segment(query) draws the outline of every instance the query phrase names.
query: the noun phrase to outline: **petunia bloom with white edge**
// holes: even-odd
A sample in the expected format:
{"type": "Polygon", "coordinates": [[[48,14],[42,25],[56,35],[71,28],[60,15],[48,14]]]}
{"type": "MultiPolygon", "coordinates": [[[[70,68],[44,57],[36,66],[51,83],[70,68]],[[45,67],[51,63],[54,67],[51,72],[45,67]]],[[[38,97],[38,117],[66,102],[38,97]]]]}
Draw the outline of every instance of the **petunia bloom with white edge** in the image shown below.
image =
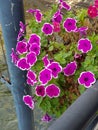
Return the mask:
{"type": "Polygon", "coordinates": [[[67,66],[63,68],[64,75],[66,76],[70,76],[74,74],[77,68],[77,66],[76,61],[74,61],[69,63],[66,65],[67,66]]]}
{"type": "Polygon", "coordinates": [[[44,85],[48,83],[52,78],[52,71],[50,69],[46,68],[42,70],[39,74],[39,82],[40,80],[41,84],[45,84],[44,85]]]}
{"type": "Polygon", "coordinates": [[[84,85],[84,87],[88,88],[92,86],[92,83],[93,85],[96,81],[95,76],[91,71],[85,71],[87,72],[82,72],[79,77],[78,79],[78,83],[81,85],[84,85]]]}
{"type": "Polygon", "coordinates": [[[58,78],[58,75],[61,71],[62,73],[62,68],[60,64],[57,62],[53,62],[48,66],[48,70],[49,68],[52,72],[52,76],[55,78],[58,78]]]}
{"type": "Polygon", "coordinates": [[[37,85],[35,88],[35,94],[38,96],[45,97],[46,96],[45,87],[42,85],[37,85]]]}
{"type": "Polygon", "coordinates": [[[86,53],[92,50],[92,46],[91,41],[87,38],[81,38],[78,42],[77,48],[79,49],[77,50],[83,51],[81,52],[86,53]]]}
{"type": "Polygon", "coordinates": [[[60,88],[54,84],[49,84],[51,85],[46,86],[45,90],[46,88],[46,95],[51,98],[58,97],[60,94],[60,88]]]}
{"type": "Polygon", "coordinates": [[[41,31],[46,35],[52,35],[53,33],[53,25],[52,25],[49,23],[44,23],[42,28],[41,31]]]}
{"type": "Polygon", "coordinates": [[[27,106],[33,110],[34,108],[34,102],[33,98],[29,95],[25,95],[24,97],[23,95],[23,101],[27,106]]]}

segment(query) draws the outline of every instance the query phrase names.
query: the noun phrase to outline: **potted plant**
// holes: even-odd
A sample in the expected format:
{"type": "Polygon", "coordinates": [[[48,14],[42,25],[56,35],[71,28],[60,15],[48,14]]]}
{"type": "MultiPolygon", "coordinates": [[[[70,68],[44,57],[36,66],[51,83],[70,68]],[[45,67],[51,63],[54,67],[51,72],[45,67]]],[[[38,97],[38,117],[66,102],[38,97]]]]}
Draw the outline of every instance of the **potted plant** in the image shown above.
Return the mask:
{"type": "Polygon", "coordinates": [[[70,8],[72,7],[62,0],[59,0],[58,5],[53,5],[51,10],[47,12],[42,13],[39,9],[30,9],[26,11],[31,14],[32,18],[29,23],[25,25],[20,21],[20,29],[17,40],[16,50],[12,49],[11,58],[12,56],[12,62],[19,68],[24,71],[27,71],[27,83],[32,87],[34,91],[33,95],[24,95],[23,100],[26,105],[32,109],[34,109],[35,104],[43,110],[45,114],[42,118],[42,120],[47,122],[52,120],[51,115],[58,117],[75,101],[77,97],[93,84],[95,83],[98,76],[98,45],[97,27],[93,27],[91,23],[92,23],[92,17],[96,23],[98,8],[96,0],[94,6],[90,6],[88,10],[84,9],[76,10],[70,8]],[[31,29],[32,34],[24,34],[27,26],[31,29]]]}

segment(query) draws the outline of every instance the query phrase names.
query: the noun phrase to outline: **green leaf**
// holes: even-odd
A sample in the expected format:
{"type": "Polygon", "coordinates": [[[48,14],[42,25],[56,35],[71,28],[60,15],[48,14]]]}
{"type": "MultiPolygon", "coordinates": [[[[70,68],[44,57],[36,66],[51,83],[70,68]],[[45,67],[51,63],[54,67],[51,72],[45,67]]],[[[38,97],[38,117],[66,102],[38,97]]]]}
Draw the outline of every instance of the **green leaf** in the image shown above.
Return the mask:
{"type": "Polygon", "coordinates": [[[40,106],[40,105],[43,99],[43,97],[37,96],[36,95],[37,105],[39,108],[40,106]]]}
{"type": "Polygon", "coordinates": [[[41,102],[40,107],[44,110],[42,111],[47,112],[51,111],[51,105],[48,99],[49,98],[43,98],[45,99],[41,102]]]}
{"type": "Polygon", "coordinates": [[[53,51],[54,47],[52,46],[50,46],[48,50],[51,51],[53,51]]]}
{"type": "Polygon", "coordinates": [[[61,64],[65,64],[66,62],[65,58],[64,60],[63,52],[61,52],[59,53],[54,55],[54,59],[60,63],[61,64]]]}
{"type": "Polygon", "coordinates": [[[81,94],[85,92],[84,91],[87,89],[82,85],[80,85],[79,88],[81,94]]]}

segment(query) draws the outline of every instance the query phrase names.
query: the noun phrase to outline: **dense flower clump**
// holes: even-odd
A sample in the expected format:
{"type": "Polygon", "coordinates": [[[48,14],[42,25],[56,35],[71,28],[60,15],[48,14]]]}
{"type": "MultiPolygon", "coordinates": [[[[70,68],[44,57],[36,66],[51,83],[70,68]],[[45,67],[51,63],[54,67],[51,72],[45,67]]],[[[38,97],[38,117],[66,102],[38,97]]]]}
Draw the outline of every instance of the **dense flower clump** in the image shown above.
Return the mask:
{"type": "MultiPolygon", "coordinates": [[[[73,13],[70,15],[71,6],[63,0],[58,0],[58,7],[51,13],[49,13],[53,15],[51,17],[43,14],[41,12],[39,9],[30,9],[26,11],[31,14],[34,18],[35,25],[33,26],[34,23],[30,25],[32,29],[32,34],[28,37],[22,38],[25,36],[26,26],[20,21],[20,28],[17,40],[16,50],[12,49],[11,57],[14,64],[20,69],[27,72],[27,84],[34,88],[34,96],[26,95],[23,96],[23,101],[29,108],[34,109],[36,102],[44,111],[44,115],[41,120],[47,122],[51,121],[52,117],[48,114],[56,114],[56,116],[60,116],[64,111],[80,94],[80,88],[84,86],[84,88],[88,88],[92,86],[96,81],[96,74],[94,74],[93,65],[93,61],[91,61],[91,57],[96,58],[97,53],[95,45],[94,45],[96,41],[93,42],[92,38],[89,36],[87,36],[89,29],[90,28],[85,26],[79,21],[78,17],[73,17],[73,13]],[[74,39],[73,36],[77,36],[74,39]],[[66,16],[64,15],[66,11],[66,16]],[[69,35],[69,40],[68,38],[69,35]]],[[[98,0],[95,0],[94,5],[89,7],[88,11],[88,15],[93,18],[98,17],[98,0]]]]}

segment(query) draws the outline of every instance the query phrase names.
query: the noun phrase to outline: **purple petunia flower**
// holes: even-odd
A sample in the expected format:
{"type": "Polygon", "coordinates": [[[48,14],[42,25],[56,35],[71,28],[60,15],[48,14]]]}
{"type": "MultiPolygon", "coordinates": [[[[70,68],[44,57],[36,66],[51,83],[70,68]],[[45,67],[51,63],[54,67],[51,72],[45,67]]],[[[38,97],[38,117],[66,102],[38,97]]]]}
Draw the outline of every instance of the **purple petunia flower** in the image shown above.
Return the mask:
{"type": "Polygon", "coordinates": [[[27,12],[31,14],[33,14],[38,10],[36,9],[30,9],[25,12],[27,12]]]}
{"type": "Polygon", "coordinates": [[[96,82],[96,80],[94,74],[90,71],[86,71],[88,72],[82,72],[79,77],[78,79],[78,83],[81,85],[83,85],[87,88],[92,87],[90,86],[96,82]]]}
{"type": "Polygon", "coordinates": [[[58,62],[53,62],[47,67],[52,71],[52,75],[54,78],[58,78],[58,74],[62,71],[62,68],[58,62]]]}
{"type": "Polygon", "coordinates": [[[75,28],[77,29],[73,31],[75,32],[83,32],[88,30],[88,27],[83,27],[85,26],[79,28],[75,28]]]}
{"type": "Polygon", "coordinates": [[[35,52],[36,55],[39,55],[40,53],[40,46],[36,43],[34,43],[30,46],[29,51],[31,52],[35,52]]]}
{"type": "Polygon", "coordinates": [[[54,84],[50,84],[50,85],[46,87],[46,95],[51,98],[56,97],[58,97],[60,94],[60,88],[54,84]]]}
{"type": "Polygon", "coordinates": [[[51,118],[47,113],[40,119],[43,121],[48,123],[48,122],[52,120],[52,116],[51,118]]]}
{"type": "Polygon", "coordinates": [[[27,47],[27,43],[22,41],[19,41],[18,43],[17,41],[16,50],[19,54],[22,54],[27,53],[28,49],[27,47]]]}
{"type": "Polygon", "coordinates": [[[43,84],[47,84],[52,78],[52,74],[51,70],[50,70],[46,68],[42,70],[39,74],[39,81],[43,84]]]}
{"type": "Polygon", "coordinates": [[[26,58],[22,58],[18,60],[17,63],[17,67],[21,69],[22,70],[26,70],[30,69],[30,66],[27,62],[26,58]]]}
{"type": "Polygon", "coordinates": [[[42,32],[46,35],[52,35],[53,31],[53,25],[52,25],[49,23],[44,23],[43,27],[42,28],[42,32]]]}
{"type": "Polygon", "coordinates": [[[17,64],[17,62],[19,59],[18,55],[14,50],[14,48],[12,48],[11,58],[13,63],[16,64],[17,64]]]}
{"type": "Polygon", "coordinates": [[[38,43],[36,44],[40,45],[40,41],[41,39],[39,35],[35,34],[31,34],[30,38],[28,42],[30,45],[34,43],[38,43]]]}
{"type": "Polygon", "coordinates": [[[57,16],[52,18],[52,22],[54,22],[61,23],[61,22],[63,18],[64,17],[60,14],[58,15],[57,16]]]}
{"type": "Polygon", "coordinates": [[[88,29],[88,27],[79,27],[81,28],[77,28],[77,29],[73,31],[75,32],[79,32],[80,33],[80,37],[85,37],[87,33],[86,32],[88,29]]]}
{"type": "Polygon", "coordinates": [[[77,45],[78,50],[82,51],[83,53],[87,53],[87,52],[92,50],[92,45],[89,39],[85,38],[86,39],[83,38],[79,40],[78,43],[78,47],[77,45]]]}
{"type": "Polygon", "coordinates": [[[34,14],[36,21],[36,22],[40,23],[42,20],[42,13],[40,11],[36,11],[36,13],[34,14]]]}
{"type": "Polygon", "coordinates": [[[28,77],[26,81],[28,85],[33,86],[34,86],[35,82],[29,78],[28,77]]]}
{"type": "Polygon", "coordinates": [[[63,0],[58,0],[58,4],[59,3],[63,2],[63,0]]]}
{"type": "Polygon", "coordinates": [[[45,55],[42,59],[42,60],[44,64],[44,66],[48,66],[50,63],[49,58],[48,60],[48,55],[45,55]]]}
{"type": "Polygon", "coordinates": [[[74,58],[75,60],[79,59],[77,60],[81,60],[82,56],[81,54],[75,53],[74,58]]]}
{"type": "Polygon", "coordinates": [[[38,9],[30,9],[25,12],[28,12],[33,15],[34,15],[34,16],[36,20],[36,22],[40,23],[42,19],[42,14],[40,10],[38,9]]]}
{"type": "Polygon", "coordinates": [[[45,91],[45,87],[43,85],[40,85],[36,86],[35,90],[35,94],[38,96],[45,97],[46,95],[45,91]]]}
{"type": "Polygon", "coordinates": [[[36,54],[34,52],[30,52],[26,55],[27,61],[27,63],[31,66],[32,66],[36,63],[37,59],[36,54]]]}
{"type": "Polygon", "coordinates": [[[26,29],[27,24],[25,25],[26,24],[22,24],[24,23],[20,21],[20,25],[19,23],[20,27],[20,31],[24,33],[26,29]]]}
{"type": "Polygon", "coordinates": [[[63,26],[67,32],[71,32],[75,30],[77,28],[76,25],[76,21],[77,23],[76,19],[72,18],[68,18],[64,21],[63,26]]]}
{"type": "Polygon", "coordinates": [[[20,31],[19,32],[17,37],[17,41],[19,41],[21,37],[25,36],[24,35],[24,33],[20,31]]]}
{"type": "Polygon", "coordinates": [[[77,65],[75,61],[68,63],[64,69],[63,70],[65,76],[70,76],[74,74],[77,68],[77,65]]]}
{"type": "Polygon", "coordinates": [[[18,34],[17,41],[19,41],[22,36],[23,38],[26,28],[27,24],[25,25],[26,24],[22,24],[24,23],[20,21],[20,25],[19,23],[20,27],[20,29],[18,34]]]}
{"type": "Polygon", "coordinates": [[[23,101],[29,108],[34,109],[34,102],[31,96],[29,95],[25,95],[27,96],[23,96],[23,101]]]}
{"type": "Polygon", "coordinates": [[[65,1],[63,2],[61,2],[61,4],[62,8],[63,8],[69,11],[71,8],[70,4],[69,6],[65,1]]]}
{"type": "Polygon", "coordinates": [[[49,60],[51,65],[52,61],[53,62],[55,61],[52,59],[49,60]]]}
{"type": "Polygon", "coordinates": [[[34,72],[31,70],[30,69],[27,73],[27,78],[28,78],[35,83],[37,82],[36,77],[37,77],[35,73],[36,72],[34,72]]]}
{"type": "Polygon", "coordinates": [[[53,16],[55,19],[59,14],[60,16],[61,11],[59,10],[57,10],[55,14],[53,16]]]}

